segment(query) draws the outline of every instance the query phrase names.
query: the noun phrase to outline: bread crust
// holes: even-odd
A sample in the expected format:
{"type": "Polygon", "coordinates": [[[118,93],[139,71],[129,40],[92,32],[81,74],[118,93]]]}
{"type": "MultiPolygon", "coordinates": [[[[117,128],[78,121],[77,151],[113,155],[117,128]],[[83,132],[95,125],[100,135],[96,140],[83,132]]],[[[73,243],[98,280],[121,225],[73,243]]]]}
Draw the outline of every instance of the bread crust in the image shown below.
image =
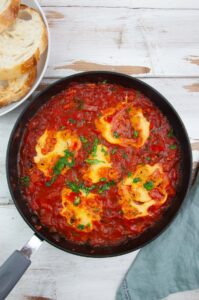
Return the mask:
{"type": "Polygon", "coordinates": [[[21,100],[29,91],[33,85],[35,81],[37,73],[37,69],[36,66],[30,70],[29,71],[27,75],[25,74],[21,76],[25,76],[25,78],[24,79],[20,78],[12,79],[14,80],[9,80],[5,86],[6,87],[0,86],[0,108],[21,100]]]}
{"type": "Polygon", "coordinates": [[[42,35],[39,47],[38,48],[33,55],[23,62],[19,64],[17,64],[13,67],[9,68],[0,68],[0,80],[9,80],[14,79],[19,77],[23,74],[28,72],[28,71],[36,66],[39,60],[42,53],[46,50],[48,43],[48,35],[46,26],[39,12],[34,9],[29,7],[25,5],[20,5],[20,11],[26,10],[30,10],[35,12],[39,15],[41,19],[42,29],[42,35]]]}
{"type": "Polygon", "coordinates": [[[36,52],[36,53],[22,64],[17,65],[13,68],[9,69],[1,69],[0,72],[0,80],[11,80],[17,78],[26,73],[31,69],[36,67],[38,62],[40,58],[40,52],[38,48],[36,52]]]}
{"type": "Polygon", "coordinates": [[[6,9],[1,12],[0,13],[0,33],[7,29],[10,26],[14,23],[18,14],[20,6],[20,0],[12,0],[8,6],[7,5],[6,9]]]}

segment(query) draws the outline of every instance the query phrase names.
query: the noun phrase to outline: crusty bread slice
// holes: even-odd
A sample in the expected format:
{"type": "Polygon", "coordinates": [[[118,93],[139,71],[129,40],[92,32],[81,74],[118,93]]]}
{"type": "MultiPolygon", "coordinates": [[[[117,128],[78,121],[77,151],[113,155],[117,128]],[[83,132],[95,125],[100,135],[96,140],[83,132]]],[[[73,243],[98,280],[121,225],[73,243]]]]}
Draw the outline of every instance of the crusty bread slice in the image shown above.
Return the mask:
{"type": "Polygon", "coordinates": [[[13,24],[17,16],[19,10],[20,4],[20,0],[0,0],[0,33],[13,24]]]}
{"type": "Polygon", "coordinates": [[[14,25],[10,27],[0,35],[0,80],[7,80],[17,78],[23,74],[27,72],[34,66],[36,66],[41,54],[45,51],[48,41],[47,34],[47,30],[42,18],[39,13],[35,10],[31,8],[24,5],[21,5],[18,16],[14,25]]]}
{"type": "Polygon", "coordinates": [[[36,78],[37,70],[36,66],[33,69],[26,73],[22,75],[19,78],[10,80],[0,80],[0,107],[2,107],[17,101],[21,100],[28,92],[34,83],[36,78]]]}

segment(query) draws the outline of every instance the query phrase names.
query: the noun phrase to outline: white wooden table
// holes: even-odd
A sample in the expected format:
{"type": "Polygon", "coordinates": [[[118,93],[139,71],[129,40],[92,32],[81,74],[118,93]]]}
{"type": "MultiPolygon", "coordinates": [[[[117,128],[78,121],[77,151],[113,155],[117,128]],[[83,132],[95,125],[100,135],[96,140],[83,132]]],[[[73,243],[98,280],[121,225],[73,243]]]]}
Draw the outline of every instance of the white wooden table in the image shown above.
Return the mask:
{"type": "MultiPolygon", "coordinates": [[[[199,108],[199,0],[193,0],[68,0],[39,0],[49,21],[52,38],[52,53],[46,76],[39,89],[59,78],[79,71],[92,70],[111,70],[120,71],[142,79],[159,90],[163,95],[167,97],[179,113],[186,126],[192,145],[195,166],[199,159],[199,128],[198,124],[199,108]]],[[[42,247],[34,257],[30,268],[7,299],[12,300],[56,300],[113,300],[118,286],[136,254],[134,253],[115,258],[101,259],[84,258],[65,253],[43,242],[42,247]]],[[[0,119],[0,262],[4,261],[7,256],[15,249],[19,248],[28,240],[32,233],[19,215],[14,206],[8,190],[5,174],[5,160],[8,138],[14,123],[24,105],[0,119]]],[[[195,291],[191,296],[187,294],[176,297],[172,296],[167,299],[199,299],[199,292],[195,291]]]]}

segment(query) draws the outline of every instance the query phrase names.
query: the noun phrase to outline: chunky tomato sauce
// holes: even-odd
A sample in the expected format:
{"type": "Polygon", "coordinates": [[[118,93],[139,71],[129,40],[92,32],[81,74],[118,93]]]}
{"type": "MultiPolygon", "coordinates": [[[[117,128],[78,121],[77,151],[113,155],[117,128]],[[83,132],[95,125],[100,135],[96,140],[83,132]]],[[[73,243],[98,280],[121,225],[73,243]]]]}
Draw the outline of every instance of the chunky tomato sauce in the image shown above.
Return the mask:
{"type": "MultiPolygon", "coordinates": [[[[119,244],[129,238],[134,238],[142,233],[160,219],[163,212],[174,197],[179,179],[180,151],[175,134],[167,119],[155,105],[146,97],[138,91],[117,85],[103,82],[97,84],[85,83],[73,83],[65,90],[48,101],[28,123],[21,146],[19,161],[19,174],[22,192],[32,212],[38,216],[42,225],[48,227],[50,231],[59,233],[67,239],[77,243],[87,243],[94,246],[119,244]],[[147,165],[153,166],[158,163],[167,177],[167,183],[166,190],[168,199],[160,206],[158,202],[162,194],[154,187],[152,180],[142,185],[156,202],[148,208],[148,215],[134,218],[136,212],[132,213],[132,218],[126,218],[120,202],[121,196],[118,192],[118,185],[124,178],[128,178],[129,174],[133,174],[137,167],[147,165]],[[54,163],[47,176],[39,169],[33,158],[37,155],[36,148],[38,140],[44,133],[46,129],[52,132],[67,130],[81,138],[81,146],[77,154],[72,156],[66,172],[61,172],[65,164],[59,165],[58,172],[55,172],[55,166],[60,157],[54,163]],[[130,106],[141,109],[144,117],[150,124],[150,134],[143,146],[139,147],[112,144],[106,140],[96,126],[96,120],[100,119],[106,109],[116,106],[125,101],[127,106],[116,118],[114,113],[107,117],[106,121],[112,124],[112,133],[116,139],[121,137],[135,141],[139,138],[139,130],[134,130],[128,116],[130,106]],[[84,230],[86,225],[73,226],[74,219],[69,224],[61,212],[63,207],[61,194],[64,188],[70,188],[72,183],[72,191],[69,196],[71,203],[78,207],[80,200],[78,187],[83,185],[87,192],[97,194],[97,208],[99,205],[101,212],[100,219],[93,222],[91,230],[84,230]],[[118,172],[115,179],[111,180],[105,177],[95,184],[85,178],[82,170],[88,169],[89,157],[96,142],[104,145],[109,152],[112,168],[118,172]]],[[[43,154],[53,150],[55,143],[53,135],[41,150],[43,154]]],[[[134,178],[132,183],[141,182],[141,178],[134,178]]],[[[89,229],[91,224],[87,224],[89,229]]]]}

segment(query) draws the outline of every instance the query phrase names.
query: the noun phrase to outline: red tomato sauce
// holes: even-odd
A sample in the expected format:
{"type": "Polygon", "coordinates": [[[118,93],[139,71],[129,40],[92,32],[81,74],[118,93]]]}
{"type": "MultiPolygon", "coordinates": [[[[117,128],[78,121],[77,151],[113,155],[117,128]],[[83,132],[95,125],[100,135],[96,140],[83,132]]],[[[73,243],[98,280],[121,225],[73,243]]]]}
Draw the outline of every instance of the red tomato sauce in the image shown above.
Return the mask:
{"type": "MultiPolygon", "coordinates": [[[[77,243],[87,243],[93,246],[118,244],[130,238],[135,238],[160,219],[164,210],[174,198],[177,185],[179,181],[180,151],[178,142],[167,119],[161,112],[146,96],[135,90],[122,87],[118,85],[99,82],[98,84],[84,83],[73,83],[68,88],[52,98],[45,104],[41,108],[29,122],[24,134],[19,157],[19,177],[26,181],[21,187],[22,192],[30,208],[39,218],[42,225],[48,227],[50,231],[59,233],[67,239],[77,243]],[[103,208],[101,220],[96,224],[91,232],[77,230],[68,225],[65,218],[59,213],[62,208],[61,192],[67,181],[77,182],[83,182],[81,169],[85,167],[85,160],[93,147],[93,143],[96,138],[110,150],[112,162],[119,172],[119,178],[114,185],[99,195],[103,208]],[[159,209],[155,206],[150,207],[148,216],[130,220],[124,218],[119,203],[119,196],[116,183],[135,169],[137,165],[148,164],[153,165],[160,162],[169,179],[169,184],[167,188],[168,196],[167,201],[159,209]],[[150,123],[150,136],[141,148],[125,147],[111,144],[104,139],[96,128],[94,120],[102,114],[103,110],[114,106],[128,98],[128,103],[133,103],[134,107],[138,107],[142,109],[143,114],[150,123]],[[33,159],[36,154],[35,147],[39,138],[47,128],[57,131],[65,128],[69,129],[79,136],[85,137],[87,141],[86,146],[82,146],[75,160],[75,165],[64,174],[58,176],[54,183],[49,186],[46,185],[47,180],[43,173],[38,169],[33,159]]],[[[120,124],[114,124],[118,134],[128,138],[132,137],[132,129],[129,121],[124,111],[120,124]]],[[[97,192],[104,183],[100,182],[96,184],[93,192],[97,192]]],[[[151,191],[151,195],[156,198],[160,197],[157,191],[151,191]]],[[[42,150],[44,153],[50,151],[50,147],[42,150]]],[[[87,187],[90,183],[84,183],[87,187]]]]}

